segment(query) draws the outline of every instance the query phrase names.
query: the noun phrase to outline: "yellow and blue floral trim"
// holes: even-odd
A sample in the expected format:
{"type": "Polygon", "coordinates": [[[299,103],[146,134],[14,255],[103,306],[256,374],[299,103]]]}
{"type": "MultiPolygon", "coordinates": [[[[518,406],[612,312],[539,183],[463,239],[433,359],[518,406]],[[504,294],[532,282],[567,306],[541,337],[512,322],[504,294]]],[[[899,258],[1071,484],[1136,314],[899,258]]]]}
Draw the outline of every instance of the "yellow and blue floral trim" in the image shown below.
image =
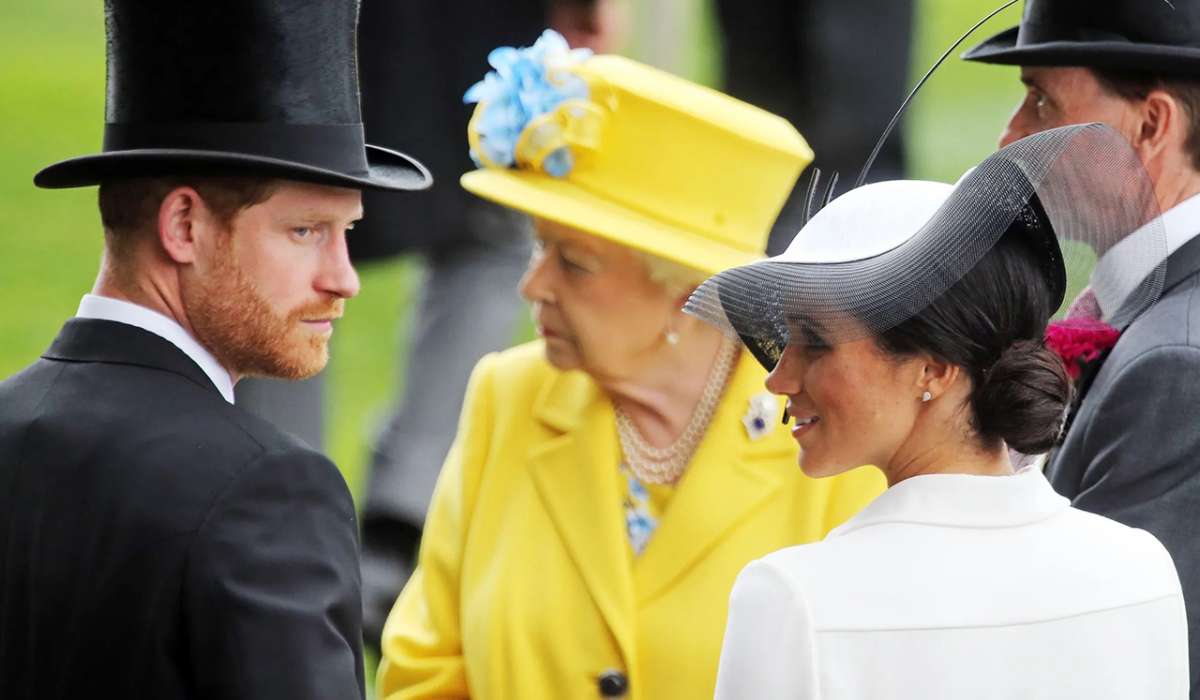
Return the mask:
{"type": "Polygon", "coordinates": [[[592,55],[590,49],[571,49],[560,33],[547,29],[531,48],[500,47],[491,52],[487,60],[494,70],[465,92],[464,103],[478,103],[467,129],[471,156],[479,167],[529,169],[559,178],[566,178],[576,165],[576,149],[597,149],[606,111],[591,100],[589,83],[574,72],[574,68],[592,55]]]}

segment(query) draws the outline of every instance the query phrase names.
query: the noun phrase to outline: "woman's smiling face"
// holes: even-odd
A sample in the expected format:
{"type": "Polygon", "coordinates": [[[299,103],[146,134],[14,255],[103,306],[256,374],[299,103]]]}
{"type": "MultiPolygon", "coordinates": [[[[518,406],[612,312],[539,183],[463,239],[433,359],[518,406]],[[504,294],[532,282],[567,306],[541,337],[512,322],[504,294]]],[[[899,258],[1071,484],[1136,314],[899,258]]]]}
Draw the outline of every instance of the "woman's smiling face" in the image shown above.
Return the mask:
{"type": "Polygon", "coordinates": [[[814,477],[830,476],[867,464],[888,465],[907,441],[917,420],[922,393],[919,387],[923,364],[920,359],[895,358],[885,354],[871,337],[829,346],[793,343],[788,345],[765,383],[770,392],[788,397],[788,410],[793,422],[792,434],[801,447],[800,466],[807,475],[814,477]]]}

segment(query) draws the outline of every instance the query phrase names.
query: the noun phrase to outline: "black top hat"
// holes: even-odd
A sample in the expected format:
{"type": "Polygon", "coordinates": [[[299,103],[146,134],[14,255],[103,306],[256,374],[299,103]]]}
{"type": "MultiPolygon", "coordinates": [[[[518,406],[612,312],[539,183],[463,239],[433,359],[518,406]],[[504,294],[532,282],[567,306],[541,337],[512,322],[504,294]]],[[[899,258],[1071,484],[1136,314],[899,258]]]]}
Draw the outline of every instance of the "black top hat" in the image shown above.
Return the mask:
{"type": "Polygon", "coordinates": [[[962,55],[964,59],[989,63],[1030,66],[1079,66],[1133,70],[1172,75],[1200,75],[1200,3],[1193,0],[1027,0],[1021,24],[990,38],[962,55]]]}
{"type": "Polygon", "coordinates": [[[365,144],[360,113],[355,47],[359,0],[105,0],[107,39],[106,121],[102,153],[74,158],[45,167],[33,178],[37,186],[51,188],[86,186],[121,177],[191,174],[259,175],[354,188],[409,190],[428,188],[432,178],[422,164],[401,153],[365,144]]]}

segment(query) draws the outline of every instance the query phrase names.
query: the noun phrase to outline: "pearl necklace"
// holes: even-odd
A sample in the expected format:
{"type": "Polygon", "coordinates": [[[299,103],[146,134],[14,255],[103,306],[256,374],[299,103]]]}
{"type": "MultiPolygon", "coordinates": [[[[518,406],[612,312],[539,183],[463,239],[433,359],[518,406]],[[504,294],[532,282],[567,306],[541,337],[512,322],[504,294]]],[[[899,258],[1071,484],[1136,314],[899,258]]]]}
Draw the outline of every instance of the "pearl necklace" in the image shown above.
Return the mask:
{"type": "Polygon", "coordinates": [[[706,381],[700,400],[683,432],[675,442],[664,448],[657,448],[649,444],[627,414],[618,406],[614,406],[619,440],[624,456],[624,465],[643,483],[665,484],[674,483],[682,476],[693,453],[708,428],[732,371],[738,347],[730,338],[724,337],[716,359],[706,381]]]}

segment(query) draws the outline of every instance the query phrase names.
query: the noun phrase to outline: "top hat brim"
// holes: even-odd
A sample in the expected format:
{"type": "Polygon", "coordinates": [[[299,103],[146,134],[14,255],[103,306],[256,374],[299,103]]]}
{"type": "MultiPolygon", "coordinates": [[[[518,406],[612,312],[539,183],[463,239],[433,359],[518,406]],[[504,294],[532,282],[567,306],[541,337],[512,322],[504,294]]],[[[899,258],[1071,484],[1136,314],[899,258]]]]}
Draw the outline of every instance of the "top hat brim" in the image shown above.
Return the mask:
{"type": "Polygon", "coordinates": [[[1130,70],[1175,74],[1200,74],[1200,49],[1159,44],[1136,43],[1121,41],[1054,41],[1017,46],[1019,27],[1013,27],[986,40],[961,55],[964,60],[1003,65],[1034,66],[1076,66],[1130,70]]]}
{"type": "Polygon", "coordinates": [[[348,173],[283,159],[221,151],[161,148],[112,151],[69,159],[48,166],[34,175],[34,183],[37,187],[52,189],[92,186],[108,180],[135,177],[156,177],[186,175],[239,175],[269,177],[331,186],[389,191],[406,191],[427,189],[432,183],[432,176],[424,165],[405,154],[369,144],[365,146],[368,169],[365,173],[348,173]]]}

